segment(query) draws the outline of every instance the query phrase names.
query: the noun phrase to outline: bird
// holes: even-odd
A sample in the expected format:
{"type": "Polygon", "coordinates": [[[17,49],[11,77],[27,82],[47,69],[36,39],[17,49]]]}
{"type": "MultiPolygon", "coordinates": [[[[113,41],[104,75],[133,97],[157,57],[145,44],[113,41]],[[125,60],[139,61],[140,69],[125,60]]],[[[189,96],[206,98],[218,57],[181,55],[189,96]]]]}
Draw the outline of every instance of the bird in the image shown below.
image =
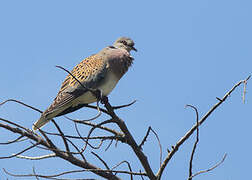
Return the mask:
{"type": "Polygon", "coordinates": [[[69,73],[63,82],[57,95],[50,106],[42,113],[40,118],[32,125],[33,132],[41,128],[53,118],[67,114],[77,110],[90,103],[97,102],[97,99],[93,93],[87,89],[95,89],[100,91],[103,96],[107,96],[115,87],[124,74],[128,71],[129,67],[133,64],[134,58],[130,55],[131,50],[138,51],[134,46],[135,44],[133,40],[127,37],[120,37],[110,46],[104,48],[96,54],[90,56],[81,61],[78,65],[75,66],[71,72],[72,76],[69,73]],[[78,78],[79,82],[75,80],[78,78]]]}

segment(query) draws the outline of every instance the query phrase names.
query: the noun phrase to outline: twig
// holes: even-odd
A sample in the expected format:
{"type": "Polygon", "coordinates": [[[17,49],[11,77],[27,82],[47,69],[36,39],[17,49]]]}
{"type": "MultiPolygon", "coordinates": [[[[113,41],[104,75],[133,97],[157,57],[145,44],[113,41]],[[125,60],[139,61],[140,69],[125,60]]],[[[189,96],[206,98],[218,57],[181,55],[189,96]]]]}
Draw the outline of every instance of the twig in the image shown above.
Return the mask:
{"type": "MultiPolygon", "coordinates": [[[[117,106],[113,106],[113,108],[114,110],[119,109],[133,105],[136,101],[135,99],[134,101],[128,104],[124,105],[117,106]]],[[[83,106],[86,107],[93,109],[97,109],[97,106],[95,106],[87,104],[88,105],[83,106]]],[[[99,106],[100,111],[109,115],[108,111],[107,110],[100,107],[99,106]]]]}
{"type": "Polygon", "coordinates": [[[32,131],[18,124],[2,118],[0,118],[0,122],[1,121],[8,123],[17,127],[26,131],[27,132],[32,133],[32,131]]]}
{"type": "MultiPolygon", "coordinates": [[[[89,119],[85,119],[83,120],[70,118],[67,116],[63,116],[67,119],[73,121],[83,122],[87,122],[92,121],[98,118],[101,114],[101,108],[99,106],[99,101],[95,102],[97,103],[97,106],[93,106],[96,107],[97,111],[98,111],[97,115],[96,115],[93,117],[89,119]]],[[[86,105],[85,107],[87,107],[86,105]]]]}
{"type": "Polygon", "coordinates": [[[111,170],[110,169],[106,162],[97,154],[93,152],[90,152],[99,159],[103,164],[106,168],[107,170],[111,170]]]}
{"type": "Polygon", "coordinates": [[[56,67],[65,71],[66,72],[76,80],[83,88],[91,92],[93,92],[93,90],[83,85],[71,72],[61,66],[56,65],[56,67]]]}
{"type": "Polygon", "coordinates": [[[0,159],[6,159],[15,157],[33,148],[39,144],[38,141],[37,143],[19,152],[10,156],[0,157],[0,159]]]}
{"type": "MultiPolygon", "coordinates": [[[[78,123],[74,123],[75,127],[75,129],[80,138],[84,143],[88,145],[92,148],[95,149],[99,149],[101,146],[103,142],[103,138],[100,143],[97,147],[96,147],[90,144],[88,141],[90,138],[88,138],[84,139],[81,135],[78,129],[77,124],[78,123]]],[[[84,147],[81,152],[84,152],[85,151],[84,147]]]]}
{"type": "MultiPolygon", "coordinates": [[[[95,136],[93,137],[89,137],[89,139],[101,139],[108,140],[106,139],[110,140],[114,140],[116,139],[120,141],[125,141],[123,137],[113,136],[95,136]]],[[[87,137],[82,137],[71,135],[64,135],[64,137],[71,139],[87,139],[87,137]]],[[[56,133],[52,133],[45,131],[44,131],[46,134],[56,136],[61,136],[60,134],[56,133]]],[[[19,140],[18,142],[20,142],[19,140]]]]}
{"type": "MultiPolygon", "coordinates": [[[[111,139],[109,144],[108,145],[105,149],[105,151],[107,151],[111,145],[113,141],[113,139],[111,139]]],[[[116,137],[115,136],[115,138],[116,138],[116,137]]]]}
{"type": "MultiPolygon", "coordinates": [[[[141,179],[144,180],[144,178],[141,174],[141,179]]],[[[141,170],[138,171],[141,173],[141,170]]]]}
{"type": "Polygon", "coordinates": [[[84,121],[91,121],[97,119],[99,116],[100,118],[101,112],[99,105],[99,101],[95,102],[97,103],[97,107],[96,105],[97,109],[98,112],[97,115],[92,118],[85,120],[81,120],[84,121]]]}
{"type": "MultiPolygon", "coordinates": [[[[121,165],[121,164],[126,163],[131,173],[132,173],[132,169],[130,163],[127,161],[125,160],[121,162],[112,168],[111,170],[113,170],[121,165]]],[[[133,176],[134,175],[130,174],[131,180],[133,180],[133,176]]]]}
{"type": "Polygon", "coordinates": [[[86,141],[86,143],[83,148],[83,150],[84,152],[87,146],[89,137],[90,137],[92,132],[98,127],[105,124],[112,123],[114,122],[111,120],[107,120],[105,121],[104,121],[100,123],[95,126],[92,127],[89,132],[87,137],[88,137],[86,141]]]}
{"type": "Polygon", "coordinates": [[[71,155],[69,146],[67,142],[66,138],[60,128],[54,120],[53,119],[51,120],[60,134],[60,136],[61,136],[65,146],[66,150],[68,153],[68,155],[71,155]]]}
{"type": "MultiPolygon", "coordinates": [[[[34,166],[32,169],[33,170],[33,174],[36,175],[35,168],[34,166]]],[[[36,176],[35,175],[36,179],[37,180],[38,180],[40,179],[36,176]]]]}
{"type": "Polygon", "coordinates": [[[123,105],[117,106],[112,106],[112,107],[114,110],[126,107],[133,105],[136,101],[137,100],[132,101],[131,103],[123,105]]]}
{"type": "Polygon", "coordinates": [[[145,136],[144,137],[139,146],[139,148],[143,149],[142,148],[142,147],[147,140],[147,138],[149,135],[151,127],[149,126],[145,136]]]}
{"type": "Polygon", "coordinates": [[[1,103],[0,102],[0,106],[3,105],[8,102],[15,102],[22,105],[32,109],[38,112],[42,113],[42,111],[38,109],[23,102],[18,100],[13,99],[9,99],[5,101],[1,103]]]}
{"type": "Polygon", "coordinates": [[[161,143],[157,134],[151,127],[150,125],[145,136],[139,146],[142,150],[142,147],[147,140],[147,138],[149,135],[150,131],[154,134],[158,142],[160,151],[160,165],[161,167],[162,157],[162,147],[161,143]]]}
{"type": "Polygon", "coordinates": [[[96,172],[98,171],[106,173],[115,172],[115,173],[128,174],[136,175],[147,176],[147,174],[145,173],[132,172],[126,171],[109,170],[92,169],[88,169],[78,170],[68,171],[53,175],[41,175],[35,174],[37,175],[31,174],[14,174],[9,172],[5,169],[3,167],[4,172],[9,175],[17,177],[29,177],[36,176],[46,178],[51,178],[61,176],[67,174],[83,172],[90,172],[88,171],[96,172]]]}
{"type": "Polygon", "coordinates": [[[100,124],[96,124],[89,122],[75,120],[74,122],[81,124],[83,124],[94,127],[107,131],[119,137],[123,137],[123,134],[119,132],[117,132],[117,131],[104,126],[98,125],[100,124]]]}
{"type": "MultiPolygon", "coordinates": [[[[162,174],[166,166],[175,153],[177,152],[179,148],[193,133],[197,128],[198,127],[197,122],[184,136],[180,139],[168,154],[162,164],[159,170],[156,175],[158,178],[158,180],[161,179],[162,174]]],[[[223,98],[214,105],[212,107],[199,121],[199,125],[203,124],[208,117],[213,113],[215,109],[221,105],[230,95],[235,89],[250,78],[250,76],[247,76],[249,77],[245,79],[247,80],[242,80],[240,81],[231,88],[223,97],[223,98]]]]}
{"type": "MultiPolygon", "coordinates": [[[[0,145],[6,145],[14,143],[23,141],[24,140],[19,140],[25,136],[22,135],[20,136],[19,137],[15,139],[4,143],[0,143],[0,145]]],[[[26,139],[25,138],[25,140],[26,140],[26,139]]]]}
{"type": "Polygon", "coordinates": [[[225,153],[222,159],[222,160],[212,167],[206,170],[203,170],[196,173],[190,176],[189,179],[191,179],[196,176],[200,174],[208,172],[213,170],[223,163],[227,155],[226,153],[225,153]]]}
{"type": "Polygon", "coordinates": [[[33,157],[27,156],[17,155],[16,158],[24,159],[33,160],[38,160],[50,158],[55,157],[57,157],[55,153],[51,153],[53,154],[49,154],[41,156],[33,157]]]}
{"type": "Polygon", "coordinates": [[[192,180],[191,175],[192,177],[192,164],[196,148],[197,148],[197,145],[199,141],[199,117],[197,108],[191,105],[186,105],[186,107],[190,107],[193,108],[196,114],[196,121],[197,125],[196,134],[196,140],[194,144],[190,158],[189,169],[189,176],[188,180],[192,180]]]}
{"type": "Polygon", "coordinates": [[[244,81],[244,86],[242,98],[243,99],[243,103],[245,103],[245,99],[246,89],[247,81],[250,79],[251,75],[245,80],[244,81]]]}

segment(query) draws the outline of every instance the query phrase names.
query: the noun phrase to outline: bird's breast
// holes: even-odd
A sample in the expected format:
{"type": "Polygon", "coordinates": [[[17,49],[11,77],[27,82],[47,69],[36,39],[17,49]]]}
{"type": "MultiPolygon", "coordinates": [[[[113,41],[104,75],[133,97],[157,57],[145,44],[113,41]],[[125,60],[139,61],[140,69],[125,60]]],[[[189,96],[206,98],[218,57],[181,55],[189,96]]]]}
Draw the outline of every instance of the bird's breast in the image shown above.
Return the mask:
{"type": "Polygon", "coordinates": [[[114,88],[118,82],[119,80],[119,78],[114,74],[115,73],[109,72],[107,76],[104,80],[104,83],[101,84],[98,88],[98,89],[102,90],[103,95],[107,96],[114,88]]]}
{"type": "MultiPolygon", "coordinates": [[[[103,95],[107,96],[114,88],[118,82],[119,80],[119,79],[114,73],[110,72],[105,76],[105,78],[97,88],[97,89],[101,90],[103,95]]],[[[88,91],[75,100],[74,101],[76,102],[73,102],[73,106],[75,106],[79,104],[87,104],[92,103],[97,101],[96,98],[97,97],[94,97],[92,93],[88,91]]]]}

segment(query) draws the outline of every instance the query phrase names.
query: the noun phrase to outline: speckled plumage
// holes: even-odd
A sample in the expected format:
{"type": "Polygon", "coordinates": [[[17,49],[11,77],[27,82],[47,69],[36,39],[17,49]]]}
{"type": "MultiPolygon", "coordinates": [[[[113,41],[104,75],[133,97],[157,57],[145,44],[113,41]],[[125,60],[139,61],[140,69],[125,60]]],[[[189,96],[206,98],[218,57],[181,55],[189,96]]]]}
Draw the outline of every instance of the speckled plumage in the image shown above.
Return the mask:
{"type": "MultiPolygon", "coordinates": [[[[128,38],[122,37],[115,41],[114,46],[109,46],[103,49],[98,53],[89,57],[88,57],[75,66],[71,73],[86,87],[94,89],[100,89],[104,95],[108,95],[113,89],[122,76],[126,73],[129,67],[131,66],[133,59],[129,52],[132,50],[136,50],[134,47],[134,42],[128,38]]],[[[71,75],[68,75],[63,82],[59,91],[56,97],[53,102],[42,114],[40,118],[33,126],[33,130],[36,130],[41,127],[48,122],[53,118],[59,116],[75,111],[87,104],[97,101],[95,97],[88,90],[83,88],[71,75]]]]}

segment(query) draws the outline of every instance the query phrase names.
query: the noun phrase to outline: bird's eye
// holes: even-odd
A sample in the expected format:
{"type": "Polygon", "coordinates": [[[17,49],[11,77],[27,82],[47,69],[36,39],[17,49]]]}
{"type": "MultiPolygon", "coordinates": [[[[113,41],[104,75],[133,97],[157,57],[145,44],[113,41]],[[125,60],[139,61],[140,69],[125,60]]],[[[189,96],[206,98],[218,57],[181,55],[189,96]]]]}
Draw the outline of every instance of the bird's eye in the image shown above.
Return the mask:
{"type": "Polygon", "coordinates": [[[121,43],[124,43],[122,44],[127,45],[127,42],[124,40],[122,40],[121,43]]]}

